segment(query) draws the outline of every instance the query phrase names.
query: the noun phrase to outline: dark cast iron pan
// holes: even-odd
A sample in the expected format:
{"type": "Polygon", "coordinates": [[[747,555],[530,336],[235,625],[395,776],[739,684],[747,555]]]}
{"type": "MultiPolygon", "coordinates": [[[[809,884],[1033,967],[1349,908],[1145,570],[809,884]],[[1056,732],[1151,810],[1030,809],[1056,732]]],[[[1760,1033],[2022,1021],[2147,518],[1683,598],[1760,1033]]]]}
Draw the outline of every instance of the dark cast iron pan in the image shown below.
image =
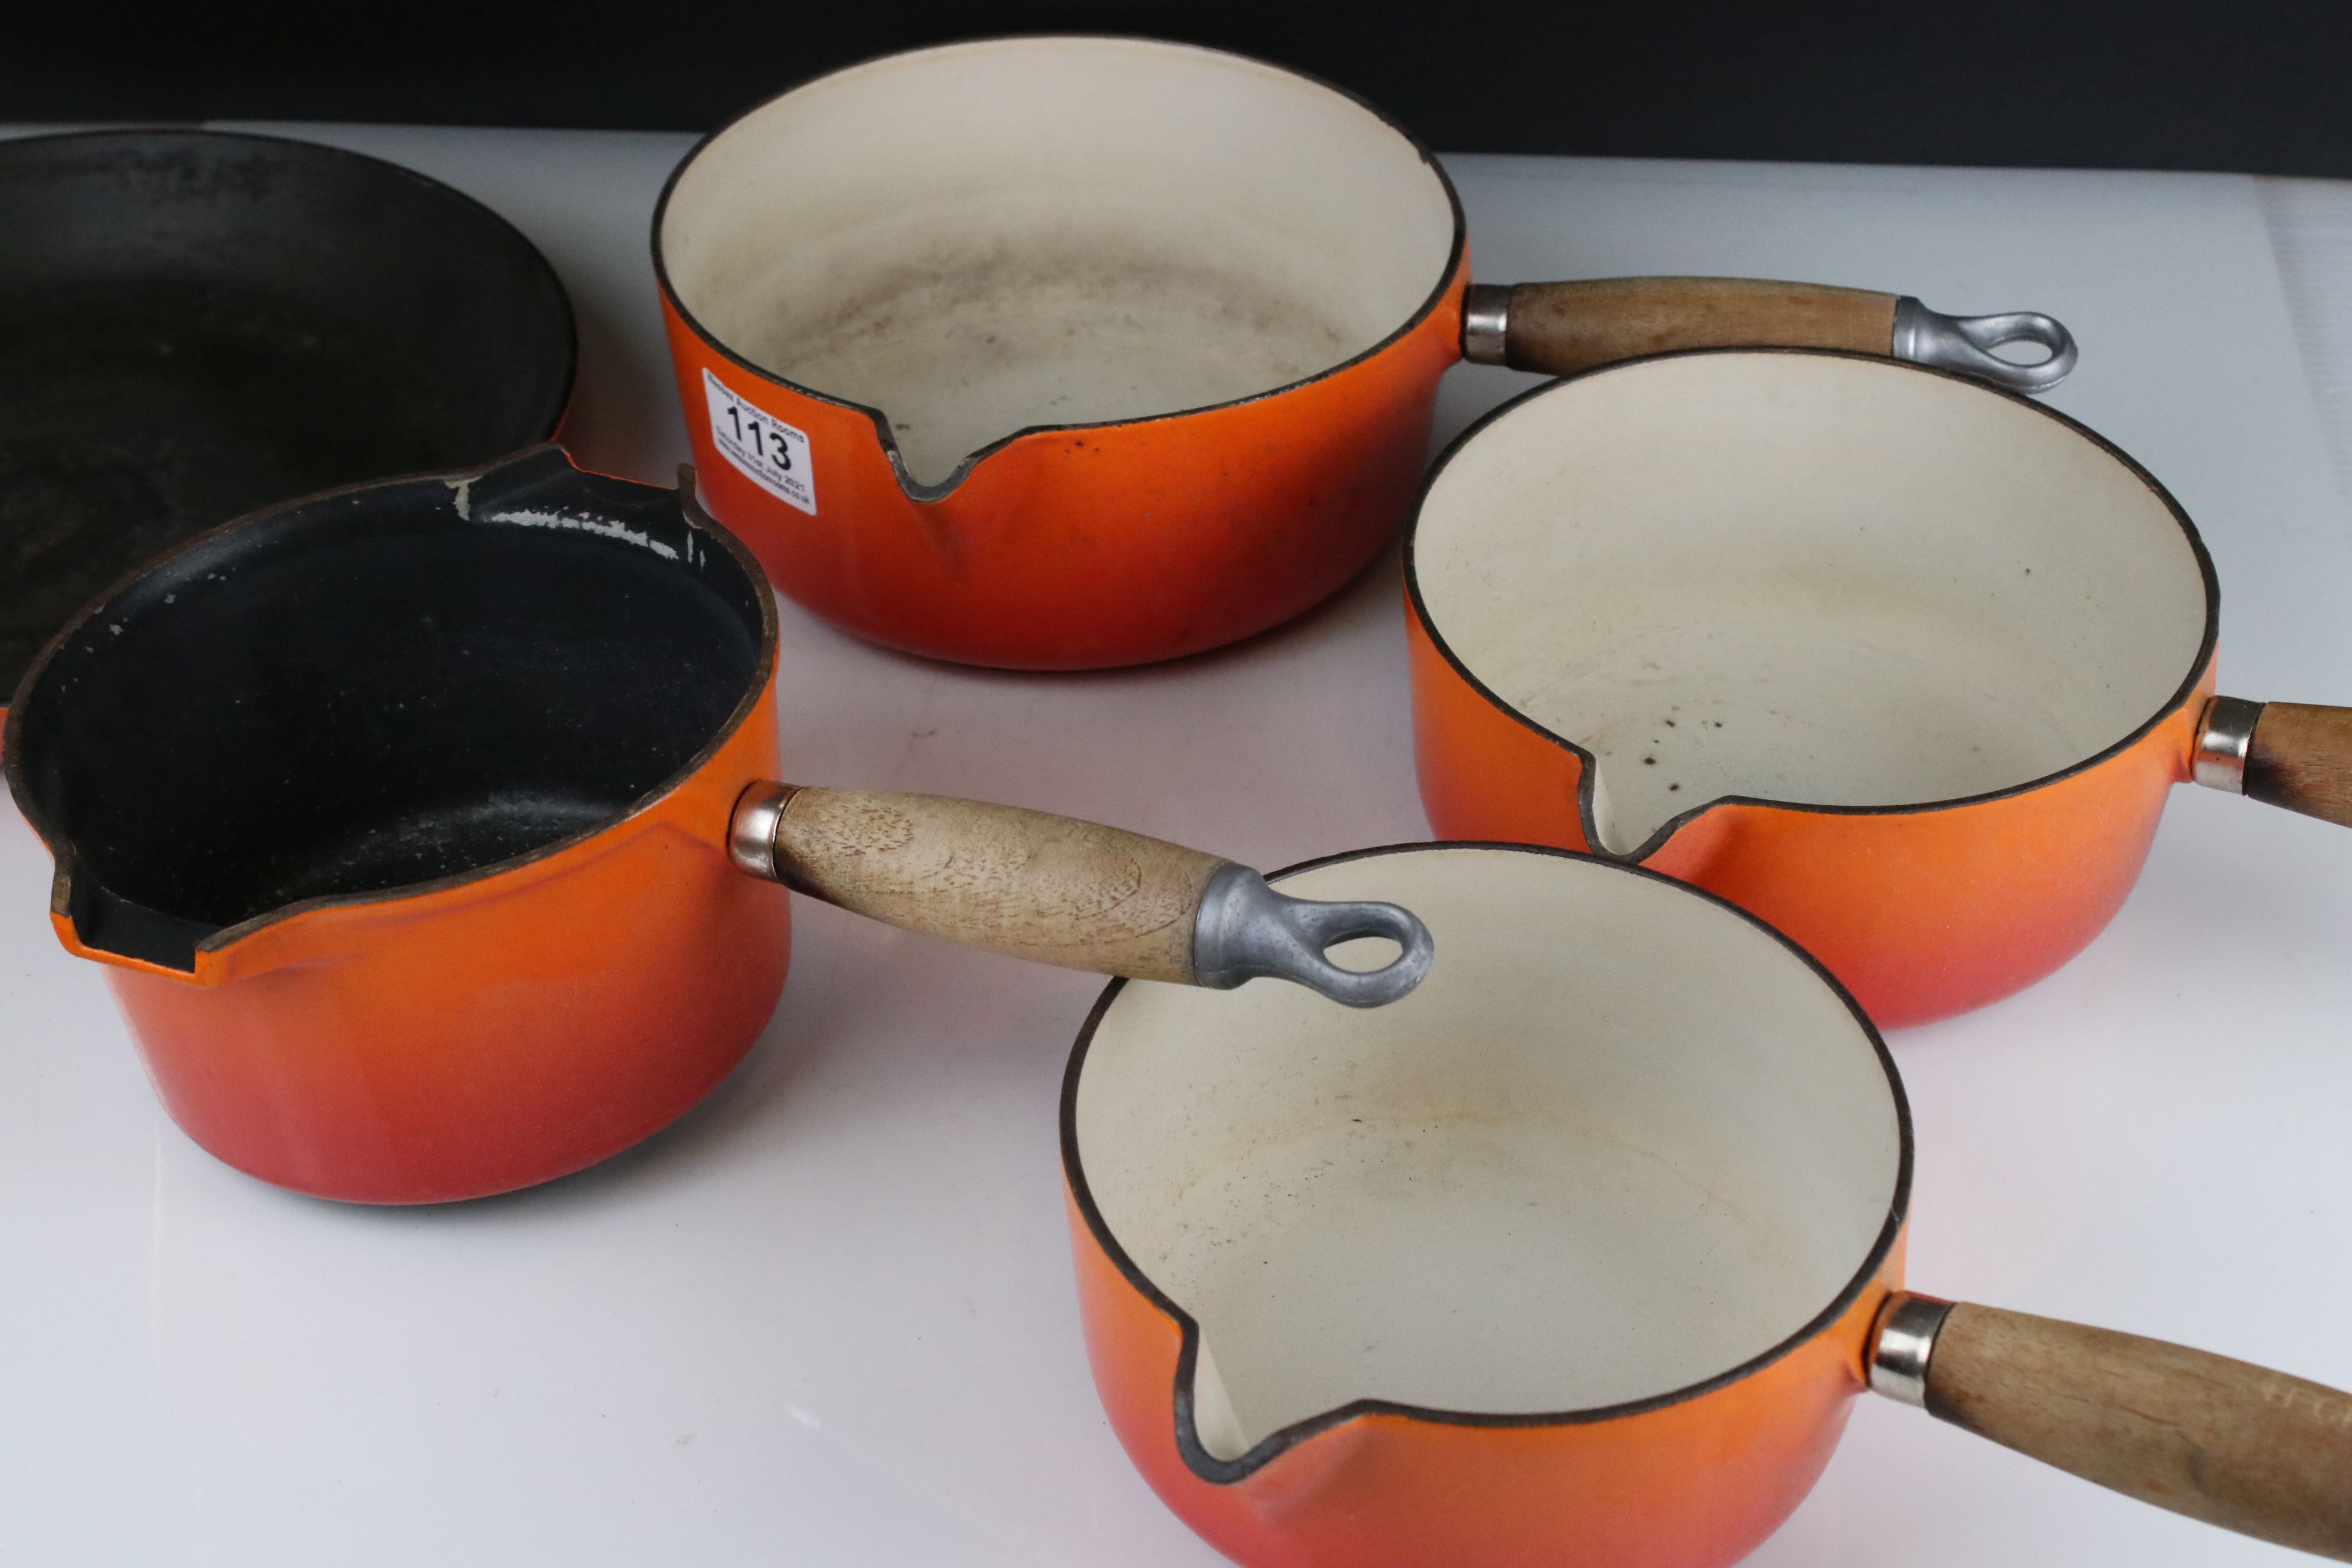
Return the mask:
{"type": "Polygon", "coordinates": [[[0,141],[0,700],[12,690],[39,648],[79,607],[152,556],[231,517],[315,490],[391,475],[467,467],[547,438],[556,428],[571,392],[576,353],[571,304],[551,267],[519,231],[473,199],[395,164],[326,146],[257,135],[152,128],[0,141]]]}

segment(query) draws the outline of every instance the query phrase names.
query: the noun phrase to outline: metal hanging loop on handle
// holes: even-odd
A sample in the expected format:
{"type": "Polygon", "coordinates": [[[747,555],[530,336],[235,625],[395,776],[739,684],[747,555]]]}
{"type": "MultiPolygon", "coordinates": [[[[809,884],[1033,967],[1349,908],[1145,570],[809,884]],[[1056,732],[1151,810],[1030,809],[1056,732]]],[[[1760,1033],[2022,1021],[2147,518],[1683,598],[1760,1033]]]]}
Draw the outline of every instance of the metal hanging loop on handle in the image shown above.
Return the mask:
{"type": "Polygon", "coordinates": [[[1931,310],[1916,298],[1905,296],[1896,301],[1891,348],[1895,358],[1955,371],[2015,391],[2034,395],[2055,386],[2075,368],[2079,356],[2074,340],[2063,323],[2042,312],[2026,311],[1959,318],[1931,310]],[[2037,343],[2049,351],[2048,358],[2032,364],[2014,363],[1990,352],[2011,342],[2037,343]]]}
{"type": "Polygon", "coordinates": [[[1254,977],[1278,977],[1300,984],[1342,1004],[1361,1008],[1384,1005],[1406,995],[1424,979],[1433,953],[1433,938],[1423,921],[1403,908],[1381,901],[1327,902],[1294,898],[1276,891],[1258,872],[1230,862],[1212,877],[1196,919],[1193,958],[1198,984],[1229,990],[1254,977]],[[1326,957],[1326,950],[1340,942],[1364,937],[1387,937],[1402,950],[1397,958],[1380,969],[1361,972],[1347,969],[1326,957]]]}

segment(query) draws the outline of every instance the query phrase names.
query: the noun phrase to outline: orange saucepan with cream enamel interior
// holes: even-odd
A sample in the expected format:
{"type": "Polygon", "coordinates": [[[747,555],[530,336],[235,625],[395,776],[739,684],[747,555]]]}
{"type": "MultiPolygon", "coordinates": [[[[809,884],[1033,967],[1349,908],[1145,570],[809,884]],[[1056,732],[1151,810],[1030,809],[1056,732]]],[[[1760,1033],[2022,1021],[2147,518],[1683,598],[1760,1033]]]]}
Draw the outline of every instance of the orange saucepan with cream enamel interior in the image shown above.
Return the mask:
{"type": "Polygon", "coordinates": [[[1101,668],[1191,654],[1264,630],[1323,599],[1375,557],[1410,508],[1442,373],[1465,356],[1557,374],[1662,348],[1727,342],[1817,343],[1955,363],[2021,386],[2048,386],[2074,363],[2063,328],[2032,313],[1956,321],[1885,291],[1732,279],[1643,279],[1475,286],[1460,202],[1439,163],[1409,133],[1359,100],[1294,71],[1215,50],[1132,37],[1024,37],[952,45],[880,58],[822,77],[751,110],[695,148],[672,176],[654,217],[653,251],[679,392],[709,507],[752,547],[781,592],[858,636],[930,657],[1021,668],[1101,668]],[[2028,337],[2052,351],[2041,364],[2013,366],[1981,345],[2028,337]]]}
{"type": "Polygon", "coordinates": [[[1432,474],[1408,532],[1406,571],[1417,758],[1423,803],[1441,837],[1540,842],[1620,858],[1705,887],[1764,917],[1822,959],[1883,1026],[1911,1025],[1980,1006],[2048,974],[2103,930],[2137,880],[2170,786],[2191,778],[2351,823],[2352,711],[2213,697],[2218,590],[2210,559],[2180,506],[2143,468],[2084,426],[2026,399],[1930,369],[1818,351],[1727,351],[1669,355],[1599,371],[1528,394],[1465,435],[1432,474]]]}
{"type": "Polygon", "coordinates": [[[1421,988],[1378,1013],[1343,1013],[1276,987],[1208,1001],[1179,988],[1122,983],[1105,993],[1074,1049],[1061,1105],[1063,1151],[1087,1347],[1110,1425],[1155,1492],[1207,1542],[1248,1568],[1719,1568],[1749,1553],[1796,1508],[1831,1458],[1855,1395],[1869,1386],[2146,1500],[2306,1549],[2352,1555],[2352,1397],[2199,1352],[1902,1290],[1911,1131],[1895,1065],[1865,1015],[1800,948],[1717,898],[1641,869],[1526,846],[1428,845],[1342,856],[1277,879],[1286,891],[1321,899],[1391,893],[1428,921],[1437,954],[1421,988]]]}

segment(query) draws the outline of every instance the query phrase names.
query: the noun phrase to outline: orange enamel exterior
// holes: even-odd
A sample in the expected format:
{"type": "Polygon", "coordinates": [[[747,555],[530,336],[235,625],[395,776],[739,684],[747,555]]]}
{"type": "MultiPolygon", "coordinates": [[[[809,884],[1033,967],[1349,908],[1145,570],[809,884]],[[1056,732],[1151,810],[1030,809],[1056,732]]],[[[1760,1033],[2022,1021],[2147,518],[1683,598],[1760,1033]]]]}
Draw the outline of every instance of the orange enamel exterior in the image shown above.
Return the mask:
{"type": "Polygon", "coordinates": [[[51,918],[68,949],[103,963],[151,1079],[173,1120],[202,1147],[229,1164],[284,1188],[345,1201],[404,1205],[477,1197],[546,1181],[595,1163],[646,1137],[690,1108],[740,1060],[772,1014],[787,970],[788,893],[733,868],[725,847],[730,810],[746,784],[774,776],[778,761],[772,665],[755,706],[730,736],[678,786],[622,822],[500,872],[404,896],[329,903],[222,933],[200,949],[194,978],[83,947],[61,908],[51,918]]]}
{"type": "Polygon", "coordinates": [[[1622,1413],[1475,1424],[1387,1407],[1291,1429],[1304,1435],[1233,1479],[1207,1479],[1186,1459],[1180,1395],[1189,1384],[1192,1321],[1146,1285],[1071,1187],[1068,1208],[1085,1336],[1096,1382],[1111,1425],[1133,1462],[1165,1504],[1213,1546],[1250,1568],[1718,1568],[1747,1556],[1794,1510],[1824,1468],[1864,1382],[1864,1345],[1887,1293],[1901,1288],[1905,1237],[1899,1230],[1881,1266],[1840,1314],[1760,1365],[1693,1393],[1622,1413]]]}
{"type": "Polygon", "coordinates": [[[1470,276],[1457,216],[1454,262],[1444,288],[1416,317],[1378,348],[1322,375],[1249,400],[1154,418],[1099,426],[1029,430],[991,447],[944,496],[919,501],[901,485],[871,410],[814,395],[730,355],[684,310],[663,276],[664,315],[706,508],[751,548],[778,588],[817,615],[856,636],[918,654],[979,665],[1038,669],[1095,668],[1160,660],[1222,646],[1283,622],[1325,598],[1370,562],[1402,522],[1421,474],[1438,380],[1459,355],[1461,293],[1470,276]],[[742,399],[808,437],[817,512],[807,514],[751,482],[715,446],[707,415],[706,370],[742,399]]]}
{"type": "MultiPolygon", "coordinates": [[[[2021,989],[2063,964],[2105,929],[2138,878],[2170,786],[2189,777],[2197,720],[2215,686],[2210,651],[2191,688],[2130,742],[2082,767],[2035,785],[1955,804],[1876,809],[1832,809],[1724,800],[1683,817],[1635,862],[1712,891],[1759,916],[1819,958],[1882,1027],[1904,1026],[1969,1011],[2021,989]]],[[[1590,852],[1580,800],[1584,757],[1475,684],[1442,649],[1409,594],[1407,611],[1419,785],[1433,829],[1443,839],[1507,839],[1590,852]]]]}

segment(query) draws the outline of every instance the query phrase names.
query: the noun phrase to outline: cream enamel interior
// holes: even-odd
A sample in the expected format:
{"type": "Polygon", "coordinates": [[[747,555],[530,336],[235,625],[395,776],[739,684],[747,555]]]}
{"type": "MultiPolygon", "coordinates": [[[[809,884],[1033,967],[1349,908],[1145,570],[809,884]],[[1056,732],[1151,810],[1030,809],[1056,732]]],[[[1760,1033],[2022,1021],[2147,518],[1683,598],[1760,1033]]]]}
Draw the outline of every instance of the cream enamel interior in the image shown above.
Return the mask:
{"type": "Polygon", "coordinates": [[[2073,765],[2121,741],[2173,699],[2203,646],[2207,587],[2192,546],[2161,499],[2125,464],[2059,422],[1973,384],[1885,363],[1794,353],[1709,354],[1630,365],[1561,384],[1508,411],[1456,452],[1426,495],[1414,532],[1413,564],[1431,622],[1462,663],[1503,701],[1598,759],[1595,811],[1602,847],[1628,854],[1677,814],[1729,794],[1812,805],[1896,806],[2014,788],[2073,765]]]}
{"type": "Polygon", "coordinates": [[[1407,138],[1352,100],[1283,70],[1215,51],[1125,38],[1016,38],[900,54],[816,80],[751,113],[708,144],[679,177],[661,221],[660,242],[671,286],[691,314],[733,353],[806,387],[883,410],[913,479],[941,482],[974,450],[1031,425],[1095,424],[1159,415],[1248,396],[1308,377],[1372,347],[1408,321],[1443,280],[1454,242],[1454,211],[1440,179],[1407,138]]]}
{"type": "Polygon", "coordinates": [[[1667,1394],[1730,1370],[1785,1341],[1831,1304],[1867,1263],[1894,1199],[1902,1158],[1895,1095],[1868,1035],[1835,992],[1787,947],[1748,921],[1681,887],[1604,863],[1523,851],[1438,847],[1378,854],[1286,879],[1285,890],[1321,899],[1394,899],[1426,920],[1438,943],[1429,979],[1404,1001],[1372,1011],[1346,1010],[1298,987],[1257,982],[1228,994],[1134,982],[1122,990],[1096,1029],[1077,1088],[1075,1125],[1084,1175],[1105,1223],[1139,1269],[1201,1324],[1195,1420],[1209,1453],[1233,1459],[1279,1428],[1366,1396],[1453,1411],[1520,1415],[1594,1408],[1667,1394]]]}

